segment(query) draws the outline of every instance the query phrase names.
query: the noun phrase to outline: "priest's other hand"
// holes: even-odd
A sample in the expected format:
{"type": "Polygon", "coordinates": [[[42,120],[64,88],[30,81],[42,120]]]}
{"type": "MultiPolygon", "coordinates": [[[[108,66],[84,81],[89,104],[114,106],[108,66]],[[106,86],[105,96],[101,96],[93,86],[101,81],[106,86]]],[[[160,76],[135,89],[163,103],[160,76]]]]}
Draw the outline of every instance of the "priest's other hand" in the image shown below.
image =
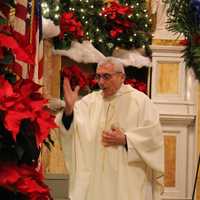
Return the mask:
{"type": "Polygon", "coordinates": [[[102,136],[102,142],[105,147],[113,146],[122,145],[122,146],[126,145],[126,135],[118,128],[112,128],[112,130],[108,131],[103,131],[102,136]]]}
{"type": "Polygon", "coordinates": [[[73,91],[70,85],[69,79],[68,78],[64,78],[63,87],[64,93],[65,109],[64,111],[66,115],[70,115],[73,112],[74,106],[75,103],[78,98],[78,94],[80,87],[78,86],[77,85],[73,91]]]}

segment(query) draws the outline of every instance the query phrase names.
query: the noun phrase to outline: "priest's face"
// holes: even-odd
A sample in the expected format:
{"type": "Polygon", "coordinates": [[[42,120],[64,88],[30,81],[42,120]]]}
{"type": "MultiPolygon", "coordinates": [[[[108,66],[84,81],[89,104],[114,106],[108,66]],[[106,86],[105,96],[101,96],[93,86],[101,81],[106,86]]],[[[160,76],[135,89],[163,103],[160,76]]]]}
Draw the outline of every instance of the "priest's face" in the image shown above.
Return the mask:
{"type": "Polygon", "coordinates": [[[113,96],[119,89],[124,81],[125,76],[124,75],[124,74],[120,72],[116,72],[114,64],[108,63],[107,63],[98,67],[96,71],[96,79],[99,85],[103,92],[103,96],[106,98],[107,97],[113,96]]]}

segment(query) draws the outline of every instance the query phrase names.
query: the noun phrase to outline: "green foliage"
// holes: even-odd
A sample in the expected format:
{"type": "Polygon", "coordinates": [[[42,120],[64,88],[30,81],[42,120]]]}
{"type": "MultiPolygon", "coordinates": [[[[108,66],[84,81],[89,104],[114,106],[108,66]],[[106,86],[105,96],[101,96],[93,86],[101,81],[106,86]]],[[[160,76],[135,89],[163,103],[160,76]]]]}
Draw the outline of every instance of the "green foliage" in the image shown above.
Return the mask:
{"type": "MultiPolygon", "coordinates": [[[[90,40],[94,46],[106,56],[112,55],[113,50],[117,47],[128,49],[133,48],[143,48],[146,50],[146,54],[149,55],[150,51],[149,45],[151,44],[151,25],[146,7],[146,3],[145,0],[120,0],[119,3],[123,5],[131,7],[133,11],[128,18],[134,23],[134,27],[130,29],[127,29],[122,26],[120,27],[124,30],[118,37],[114,38],[110,37],[110,30],[112,25],[113,27],[113,22],[109,23],[105,17],[101,15],[102,9],[104,7],[107,5],[104,0],[60,0],[60,13],[69,12],[74,12],[80,22],[83,26],[84,32],[85,34],[83,40],[90,40]]],[[[66,49],[70,48],[71,42],[74,39],[66,35],[63,41],[58,37],[54,39],[55,48],[62,48],[66,49]]],[[[42,0],[50,5],[54,0],[42,0]]],[[[50,6],[50,14],[53,7],[50,6]]]]}
{"type": "Polygon", "coordinates": [[[200,80],[200,22],[198,19],[198,14],[191,5],[191,1],[189,0],[166,0],[164,1],[169,7],[167,12],[168,16],[168,29],[173,32],[176,33],[180,33],[180,34],[185,36],[187,43],[186,47],[184,50],[184,57],[187,67],[192,67],[195,73],[197,79],[200,80]]]}

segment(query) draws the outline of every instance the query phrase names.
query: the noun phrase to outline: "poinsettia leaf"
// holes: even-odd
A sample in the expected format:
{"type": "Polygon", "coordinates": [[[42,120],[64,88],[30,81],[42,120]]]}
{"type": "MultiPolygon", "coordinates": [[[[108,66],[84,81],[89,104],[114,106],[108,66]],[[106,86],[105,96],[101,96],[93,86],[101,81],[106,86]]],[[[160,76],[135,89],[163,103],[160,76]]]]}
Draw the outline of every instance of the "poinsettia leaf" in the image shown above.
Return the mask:
{"type": "Polygon", "coordinates": [[[6,115],[5,118],[5,127],[10,131],[12,135],[14,140],[16,141],[16,137],[19,132],[21,121],[24,119],[33,118],[33,113],[30,112],[25,110],[21,112],[17,110],[9,110],[6,115]]]}
{"type": "Polygon", "coordinates": [[[32,93],[38,90],[41,86],[33,82],[32,80],[28,79],[20,79],[20,80],[16,82],[14,86],[13,86],[15,91],[18,92],[24,97],[28,96],[32,93]]]}
{"type": "Polygon", "coordinates": [[[39,125],[39,129],[36,136],[37,142],[38,147],[40,144],[44,142],[44,140],[48,137],[50,129],[53,128],[57,128],[58,126],[56,124],[54,120],[54,117],[47,111],[43,110],[38,116],[36,120],[37,120],[37,124],[39,125]]]}

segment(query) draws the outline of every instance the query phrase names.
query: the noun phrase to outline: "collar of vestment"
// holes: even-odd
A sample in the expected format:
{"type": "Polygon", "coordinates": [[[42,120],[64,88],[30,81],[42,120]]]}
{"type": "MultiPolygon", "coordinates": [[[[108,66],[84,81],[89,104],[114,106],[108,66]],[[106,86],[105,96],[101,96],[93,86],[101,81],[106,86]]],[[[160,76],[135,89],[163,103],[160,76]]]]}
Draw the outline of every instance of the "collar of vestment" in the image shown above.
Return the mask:
{"type": "MultiPolygon", "coordinates": [[[[121,86],[115,94],[111,96],[104,98],[105,101],[109,101],[112,100],[117,97],[121,96],[125,94],[130,93],[134,91],[134,89],[129,85],[122,84],[121,86]]],[[[103,95],[102,90],[101,92],[102,97],[103,95]]]]}

